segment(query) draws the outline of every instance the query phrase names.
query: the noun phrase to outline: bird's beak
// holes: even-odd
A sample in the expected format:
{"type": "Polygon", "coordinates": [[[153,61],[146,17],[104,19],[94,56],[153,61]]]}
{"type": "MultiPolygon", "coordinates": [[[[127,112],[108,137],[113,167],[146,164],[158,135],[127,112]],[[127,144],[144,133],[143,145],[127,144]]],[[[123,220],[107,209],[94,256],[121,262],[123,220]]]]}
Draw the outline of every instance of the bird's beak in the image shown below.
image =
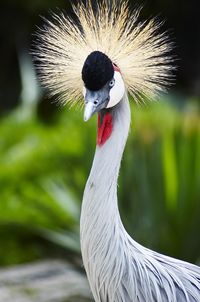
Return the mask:
{"type": "Polygon", "coordinates": [[[85,99],[85,104],[84,117],[84,121],[88,121],[95,113],[100,111],[101,109],[106,108],[107,105],[109,101],[109,91],[105,85],[103,88],[97,91],[91,91],[87,89],[86,88],[85,99]]]}
{"type": "Polygon", "coordinates": [[[89,102],[85,104],[84,117],[84,121],[87,122],[92,116],[96,111],[96,106],[91,102],[89,102]]]}

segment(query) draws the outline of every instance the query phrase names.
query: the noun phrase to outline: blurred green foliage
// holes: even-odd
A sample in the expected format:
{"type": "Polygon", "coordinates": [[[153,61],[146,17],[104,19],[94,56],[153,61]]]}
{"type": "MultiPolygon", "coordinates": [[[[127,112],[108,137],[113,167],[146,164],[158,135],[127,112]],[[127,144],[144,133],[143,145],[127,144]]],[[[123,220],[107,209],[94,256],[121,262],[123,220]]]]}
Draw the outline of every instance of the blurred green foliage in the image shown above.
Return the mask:
{"type": "Polygon", "coordinates": [[[129,141],[121,172],[121,182],[120,199],[124,201],[121,206],[125,223],[128,229],[131,233],[136,235],[137,240],[152,248],[169,255],[191,261],[197,261],[200,255],[200,238],[199,234],[200,228],[199,220],[200,214],[200,114],[198,106],[191,102],[180,110],[171,103],[165,102],[150,105],[149,108],[140,108],[133,112],[133,126],[134,132],[129,141]]]}
{"type": "MultiPolygon", "coordinates": [[[[59,250],[57,246],[63,247],[68,251],[79,252],[79,219],[82,195],[84,187],[90,168],[95,147],[96,117],[86,124],[82,120],[82,112],[61,107],[56,114],[56,118],[50,123],[43,122],[36,113],[26,115],[22,106],[1,121],[0,128],[0,265],[5,265],[33,260],[39,258],[50,256],[59,250]]],[[[144,245],[170,255],[191,261],[196,262],[200,255],[200,226],[199,222],[200,212],[200,112],[195,102],[191,102],[181,110],[169,101],[159,102],[140,107],[132,105],[133,120],[130,134],[123,161],[119,182],[119,193],[120,207],[124,224],[133,237],[144,245]]]]}

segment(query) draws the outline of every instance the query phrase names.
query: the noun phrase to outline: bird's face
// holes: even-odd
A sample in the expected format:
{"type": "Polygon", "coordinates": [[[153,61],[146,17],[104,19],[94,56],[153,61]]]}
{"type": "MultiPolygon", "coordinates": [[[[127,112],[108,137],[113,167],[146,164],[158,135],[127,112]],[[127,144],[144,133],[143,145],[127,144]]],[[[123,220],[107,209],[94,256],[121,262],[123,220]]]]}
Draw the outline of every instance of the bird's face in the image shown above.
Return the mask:
{"type": "Polygon", "coordinates": [[[82,72],[82,76],[84,84],[83,93],[85,101],[85,105],[84,120],[87,121],[93,114],[102,110],[102,109],[109,108],[113,107],[121,101],[125,92],[125,87],[123,79],[119,69],[111,61],[106,55],[98,51],[90,53],[84,64],[82,72]]]}

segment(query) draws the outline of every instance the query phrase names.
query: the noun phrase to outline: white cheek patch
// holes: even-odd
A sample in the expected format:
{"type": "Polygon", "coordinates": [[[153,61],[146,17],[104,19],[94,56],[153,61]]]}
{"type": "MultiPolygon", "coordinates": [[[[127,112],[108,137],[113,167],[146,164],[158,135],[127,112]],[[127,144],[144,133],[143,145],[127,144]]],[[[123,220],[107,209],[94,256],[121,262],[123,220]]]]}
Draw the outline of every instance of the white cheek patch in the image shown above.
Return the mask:
{"type": "Polygon", "coordinates": [[[107,108],[110,108],[114,106],[119,103],[122,99],[124,95],[125,91],[125,87],[124,82],[120,73],[120,72],[115,71],[114,74],[115,83],[113,87],[111,88],[110,93],[110,100],[107,106],[107,108]]]}

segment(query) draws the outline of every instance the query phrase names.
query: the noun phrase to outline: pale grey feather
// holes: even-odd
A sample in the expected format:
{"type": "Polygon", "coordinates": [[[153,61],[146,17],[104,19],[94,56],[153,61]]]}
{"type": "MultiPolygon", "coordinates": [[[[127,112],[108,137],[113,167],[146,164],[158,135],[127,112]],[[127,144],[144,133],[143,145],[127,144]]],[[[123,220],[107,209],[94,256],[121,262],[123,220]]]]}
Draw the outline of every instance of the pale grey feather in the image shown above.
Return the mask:
{"type": "Polygon", "coordinates": [[[123,100],[116,106],[112,110],[114,128],[111,138],[101,147],[97,146],[92,167],[85,190],[83,200],[81,218],[81,245],[84,264],[87,274],[92,292],[96,302],[161,302],[200,302],[200,267],[156,253],[140,245],[129,236],[123,226],[118,209],[117,198],[117,180],[122,156],[129,130],[130,120],[130,112],[127,95],[125,95],[123,100]]]}

